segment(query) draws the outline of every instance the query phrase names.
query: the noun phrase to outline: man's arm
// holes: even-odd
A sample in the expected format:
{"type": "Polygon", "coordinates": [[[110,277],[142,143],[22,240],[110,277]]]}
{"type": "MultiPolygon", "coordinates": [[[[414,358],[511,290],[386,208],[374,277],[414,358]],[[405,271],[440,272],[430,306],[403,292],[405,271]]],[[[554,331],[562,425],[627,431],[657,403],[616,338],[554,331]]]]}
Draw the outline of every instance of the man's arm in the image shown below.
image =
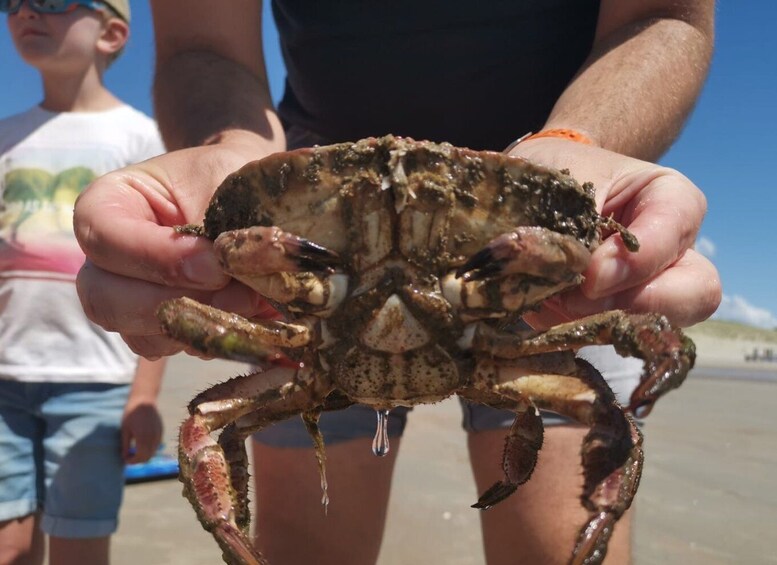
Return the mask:
{"type": "Polygon", "coordinates": [[[714,0],[602,0],[593,49],[585,64],[555,105],[544,129],[567,128],[576,130],[590,137],[596,144],[616,152],[651,161],[658,159],[674,140],[694,105],[705,80],[712,55],[714,30],[714,0]]]}
{"type": "Polygon", "coordinates": [[[282,129],[273,107],[264,63],[262,41],[262,6],[259,0],[230,0],[229,6],[201,0],[154,0],[152,4],[156,45],[156,66],[154,86],[155,113],[167,147],[171,150],[229,140],[242,140],[258,145],[260,152],[269,153],[285,148],[282,129]]]}
{"type": "Polygon", "coordinates": [[[693,106],[704,81],[712,53],[714,4],[712,0],[602,0],[592,54],[557,102],[543,129],[568,128],[582,133],[605,150],[564,139],[541,136],[516,145],[509,152],[553,167],[570,169],[575,178],[593,183],[602,213],[623,223],[642,244],[638,253],[626,252],[617,234],[607,237],[594,253],[580,288],[552,299],[545,304],[555,315],[530,321],[537,325],[548,325],[614,308],[663,312],[678,325],[690,325],[710,316],[721,301],[720,279],[714,266],[692,248],[707,208],[703,193],[678,172],[645,162],[657,159],[673,141],[693,106]],[[623,155],[637,157],[646,161],[636,161],[623,155]]]}

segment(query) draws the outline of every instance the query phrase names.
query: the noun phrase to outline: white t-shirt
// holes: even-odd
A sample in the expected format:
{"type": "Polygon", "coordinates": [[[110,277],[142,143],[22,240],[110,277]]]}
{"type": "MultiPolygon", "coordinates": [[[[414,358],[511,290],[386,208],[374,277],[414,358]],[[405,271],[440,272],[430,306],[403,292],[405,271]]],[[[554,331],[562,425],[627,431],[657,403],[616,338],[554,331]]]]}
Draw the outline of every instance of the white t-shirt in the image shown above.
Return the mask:
{"type": "Polygon", "coordinates": [[[55,113],[37,107],[0,121],[0,325],[0,378],[28,382],[92,382],[127,383],[133,379],[137,360],[118,334],[106,332],[88,320],[82,310],[75,286],[75,277],[85,258],[73,234],[72,220],[75,198],[92,180],[108,172],[162,153],[164,149],[154,121],[126,104],[107,111],[55,113]]]}

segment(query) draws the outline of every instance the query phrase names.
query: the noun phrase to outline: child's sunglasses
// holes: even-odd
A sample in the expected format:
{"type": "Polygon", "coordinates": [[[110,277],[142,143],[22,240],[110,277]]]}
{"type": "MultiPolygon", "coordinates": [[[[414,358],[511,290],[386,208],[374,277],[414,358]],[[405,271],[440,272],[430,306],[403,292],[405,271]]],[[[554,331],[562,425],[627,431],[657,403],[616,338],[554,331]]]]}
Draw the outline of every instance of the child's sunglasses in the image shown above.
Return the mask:
{"type": "MultiPolygon", "coordinates": [[[[102,9],[106,7],[103,2],[95,0],[27,0],[28,5],[34,12],[45,14],[59,14],[71,11],[81,6],[94,10],[102,9]]],[[[14,14],[19,11],[24,0],[0,0],[0,12],[4,12],[10,14],[14,14]]]]}

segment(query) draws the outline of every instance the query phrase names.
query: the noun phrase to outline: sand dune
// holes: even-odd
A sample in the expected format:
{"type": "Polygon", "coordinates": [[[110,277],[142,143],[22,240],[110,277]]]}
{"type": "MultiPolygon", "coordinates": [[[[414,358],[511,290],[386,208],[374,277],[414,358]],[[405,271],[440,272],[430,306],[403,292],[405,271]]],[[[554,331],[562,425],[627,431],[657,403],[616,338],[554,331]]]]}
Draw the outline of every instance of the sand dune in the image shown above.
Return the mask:
{"type": "Polygon", "coordinates": [[[713,320],[709,320],[686,330],[687,335],[693,339],[697,348],[697,365],[703,367],[729,367],[777,371],[777,330],[766,330],[732,322],[713,320]],[[772,351],[773,361],[768,361],[764,359],[768,351],[772,351]],[[757,354],[758,360],[747,360],[757,354]]]}

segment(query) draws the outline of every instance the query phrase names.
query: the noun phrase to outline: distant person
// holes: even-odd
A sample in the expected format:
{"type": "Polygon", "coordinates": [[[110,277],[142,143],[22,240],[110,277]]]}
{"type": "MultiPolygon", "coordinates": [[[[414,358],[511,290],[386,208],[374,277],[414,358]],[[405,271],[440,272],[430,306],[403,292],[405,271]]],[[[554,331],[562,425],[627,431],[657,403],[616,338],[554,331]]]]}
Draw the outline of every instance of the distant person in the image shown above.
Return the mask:
{"type": "MultiPolygon", "coordinates": [[[[8,14],[8,29],[20,57],[41,74],[43,101],[25,112],[0,120],[0,406],[0,564],[42,564],[48,535],[50,565],[107,565],[110,537],[116,529],[124,482],[123,465],[148,460],[161,442],[162,425],[155,403],[165,364],[136,357],[117,334],[107,332],[85,317],[76,291],[75,276],[85,259],[72,233],[73,204],[82,189],[96,176],[164,152],[154,121],[117,99],[103,84],[103,73],[124,48],[128,38],[130,13],[128,0],[0,0],[0,10],[8,14]]],[[[13,81],[6,75],[3,88],[13,89],[13,81]]]]}
{"type": "MultiPolygon", "coordinates": [[[[225,176],[247,162],[286,149],[392,134],[500,152],[528,131],[542,133],[511,147],[509,153],[557,168],[568,168],[577,179],[594,183],[599,211],[620,221],[641,241],[640,253],[626,253],[617,237],[606,237],[593,254],[582,287],[546,302],[542,317],[530,312],[527,321],[539,327],[615,308],[662,312],[678,325],[690,325],[711,315],[720,300],[720,283],[714,266],[691,248],[707,207],[702,192],[678,172],[652,164],[676,137],[703,84],[712,51],[714,8],[712,0],[555,0],[551,2],[480,2],[445,0],[396,0],[389,2],[272,2],[287,71],[286,90],[277,110],[271,101],[263,52],[261,1],[221,3],[162,0],[151,2],[156,32],[155,111],[170,153],[108,175],[93,183],[76,205],[75,229],[89,259],[77,280],[88,315],[99,324],[120,332],[136,351],[149,355],[173,354],[184,347],[163,336],[153,310],[164,299],[182,294],[249,317],[262,315],[263,302],[254,292],[223,274],[209,240],[173,236],[172,225],[201,222],[208,201],[225,176]]],[[[309,440],[298,418],[261,431],[254,437],[257,546],[272,564],[365,565],[376,561],[380,548],[394,461],[404,420],[400,410],[392,411],[392,452],[383,460],[374,457],[370,448],[375,428],[375,411],[355,409],[323,415],[331,504],[326,515],[317,504],[321,492],[309,440]]],[[[488,565],[566,563],[578,531],[589,515],[581,505],[580,446],[588,429],[545,412],[545,440],[533,478],[505,501],[480,515],[488,565]]],[[[512,416],[468,404],[465,413],[471,467],[480,494],[504,475],[499,463],[512,416]]],[[[630,525],[628,513],[616,526],[607,555],[611,563],[629,563],[630,525]]],[[[612,384],[628,395],[638,383],[638,371],[626,365],[612,384]]]]}

